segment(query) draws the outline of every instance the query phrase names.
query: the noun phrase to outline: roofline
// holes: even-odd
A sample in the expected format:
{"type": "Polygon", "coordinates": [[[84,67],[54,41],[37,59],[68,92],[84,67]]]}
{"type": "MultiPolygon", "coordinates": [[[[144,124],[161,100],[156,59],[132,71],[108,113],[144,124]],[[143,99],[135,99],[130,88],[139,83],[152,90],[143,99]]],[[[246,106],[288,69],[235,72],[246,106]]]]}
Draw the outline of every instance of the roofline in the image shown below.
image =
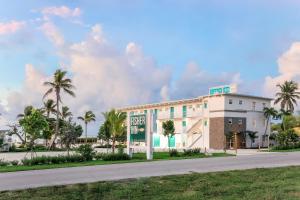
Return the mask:
{"type": "Polygon", "coordinates": [[[228,96],[236,96],[241,97],[252,98],[259,99],[268,100],[270,101],[275,100],[273,98],[265,97],[251,95],[243,94],[233,93],[229,93],[227,94],[223,94],[221,95],[228,96]]]}
{"type": "Polygon", "coordinates": [[[122,107],[123,108],[119,108],[116,110],[125,111],[139,109],[144,109],[150,107],[158,107],[165,106],[176,105],[184,103],[190,103],[202,101],[204,98],[208,98],[218,96],[235,96],[242,97],[259,99],[268,100],[270,101],[273,100],[272,98],[262,97],[250,95],[240,94],[232,93],[228,93],[230,94],[209,95],[199,96],[199,97],[187,99],[176,100],[168,101],[157,103],[142,104],[138,105],[122,107]]]}

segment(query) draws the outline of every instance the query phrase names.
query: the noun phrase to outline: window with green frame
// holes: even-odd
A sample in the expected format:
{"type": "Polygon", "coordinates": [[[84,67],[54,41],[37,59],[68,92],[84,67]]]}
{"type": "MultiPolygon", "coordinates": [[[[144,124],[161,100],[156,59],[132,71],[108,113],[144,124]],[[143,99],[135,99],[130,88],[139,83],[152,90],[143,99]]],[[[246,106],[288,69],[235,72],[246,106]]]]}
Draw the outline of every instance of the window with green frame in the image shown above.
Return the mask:
{"type": "Polygon", "coordinates": [[[186,121],[182,121],[182,127],[184,127],[185,129],[186,125],[186,121]]]}
{"type": "Polygon", "coordinates": [[[176,143],[174,142],[176,142],[175,139],[175,135],[170,137],[169,138],[169,142],[168,140],[169,144],[169,147],[174,148],[176,143]]]}
{"type": "Polygon", "coordinates": [[[187,106],[183,106],[182,109],[182,116],[184,119],[187,115],[187,106]]]}
{"type": "Polygon", "coordinates": [[[144,114],[147,114],[147,110],[144,110],[144,114]]]}
{"type": "Polygon", "coordinates": [[[174,117],[174,107],[171,107],[170,110],[170,118],[173,119],[174,117]]]}
{"type": "Polygon", "coordinates": [[[153,147],[160,147],[160,135],[153,135],[153,147]]]}
{"type": "Polygon", "coordinates": [[[204,108],[206,109],[208,106],[207,102],[204,102],[204,108]]]}

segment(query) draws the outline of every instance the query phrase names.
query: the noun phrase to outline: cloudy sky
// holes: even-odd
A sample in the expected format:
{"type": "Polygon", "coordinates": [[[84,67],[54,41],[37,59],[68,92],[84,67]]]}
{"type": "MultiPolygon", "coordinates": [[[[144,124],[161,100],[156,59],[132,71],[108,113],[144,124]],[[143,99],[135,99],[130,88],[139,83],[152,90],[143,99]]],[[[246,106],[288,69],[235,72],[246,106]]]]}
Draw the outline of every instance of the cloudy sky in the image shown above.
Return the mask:
{"type": "Polygon", "coordinates": [[[209,1],[187,0],[163,0],[159,1],[127,0],[94,1],[90,0],[67,0],[63,1],[53,0],[28,0],[21,4],[19,0],[0,0],[0,114],[0,129],[14,120],[16,115],[27,105],[41,106],[45,89],[42,84],[45,80],[49,80],[56,69],[61,68],[68,71],[76,87],[77,98],[64,97],[62,101],[72,109],[75,117],[90,109],[96,113],[98,120],[91,128],[89,134],[95,135],[102,120],[101,112],[113,107],[183,98],[194,97],[208,93],[208,87],[224,84],[235,83],[239,85],[239,92],[265,96],[272,96],[276,91],[275,85],[291,78],[300,82],[300,2],[296,0],[253,0],[249,1],[231,0],[226,1],[214,0],[209,1]]]}

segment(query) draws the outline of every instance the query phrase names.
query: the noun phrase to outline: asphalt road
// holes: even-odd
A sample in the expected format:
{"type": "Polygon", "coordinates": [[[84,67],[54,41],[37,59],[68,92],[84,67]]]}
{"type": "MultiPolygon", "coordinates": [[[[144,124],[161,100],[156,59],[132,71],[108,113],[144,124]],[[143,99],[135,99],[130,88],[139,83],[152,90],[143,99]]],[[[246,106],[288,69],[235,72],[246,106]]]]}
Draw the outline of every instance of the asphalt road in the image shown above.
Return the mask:
{"type": "Polygon", "coordinates": [[[17,190],[29,188],[33,188],[47,186],[61,185],[92,182],[124,179],[156,176],[160,176],[182,174],[187,174],[192,172],[196,172],[200,173],[232,170],[236,170],[256,168],[269,168],[285,166],[293,166],[300,165],[300,152],[292,152],[290,153],[283,153],[265,154],[249,155],[233,157],[209,158],[199,159],[164,161],[160,161],[137,163],[107,165],[80,167],[43,170],[6,173],[0,173],[0,191],[11,190],[17,190]]]}

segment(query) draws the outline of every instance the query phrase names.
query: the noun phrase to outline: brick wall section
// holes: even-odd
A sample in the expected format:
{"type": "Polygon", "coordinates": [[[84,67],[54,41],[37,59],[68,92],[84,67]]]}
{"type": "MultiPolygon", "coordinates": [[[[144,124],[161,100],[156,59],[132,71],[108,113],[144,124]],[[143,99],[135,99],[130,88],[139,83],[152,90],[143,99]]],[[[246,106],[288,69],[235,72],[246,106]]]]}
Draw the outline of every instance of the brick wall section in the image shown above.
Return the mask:
{"type": "Polygon", "coordinates": [[[210,118],[209,127],[209,148],[216,149],[222,149],[224,148],[225,134],[224,136],[225,126],[225,119],[222,117],[219,117],[215,118],[210,118]]]}
{"type": "Polygon", "coordinates": [[[224,149],[225,141],[225,133],[227,133],[231,131],[236,132],[246,131],[246,118],[236,118],[224,117],[226,118],[220,117],[216,117],[218,118],[210,118],[209,132],[210,136],[209,140],[210,146],[209,148],[216,149],[224,149]],[[232,121],[232,125],[229,125],[229,119],[233,120],[232,121]],[[242,120],[242,125],[237,125],[239,124],[239,120],[242,120]]]}

